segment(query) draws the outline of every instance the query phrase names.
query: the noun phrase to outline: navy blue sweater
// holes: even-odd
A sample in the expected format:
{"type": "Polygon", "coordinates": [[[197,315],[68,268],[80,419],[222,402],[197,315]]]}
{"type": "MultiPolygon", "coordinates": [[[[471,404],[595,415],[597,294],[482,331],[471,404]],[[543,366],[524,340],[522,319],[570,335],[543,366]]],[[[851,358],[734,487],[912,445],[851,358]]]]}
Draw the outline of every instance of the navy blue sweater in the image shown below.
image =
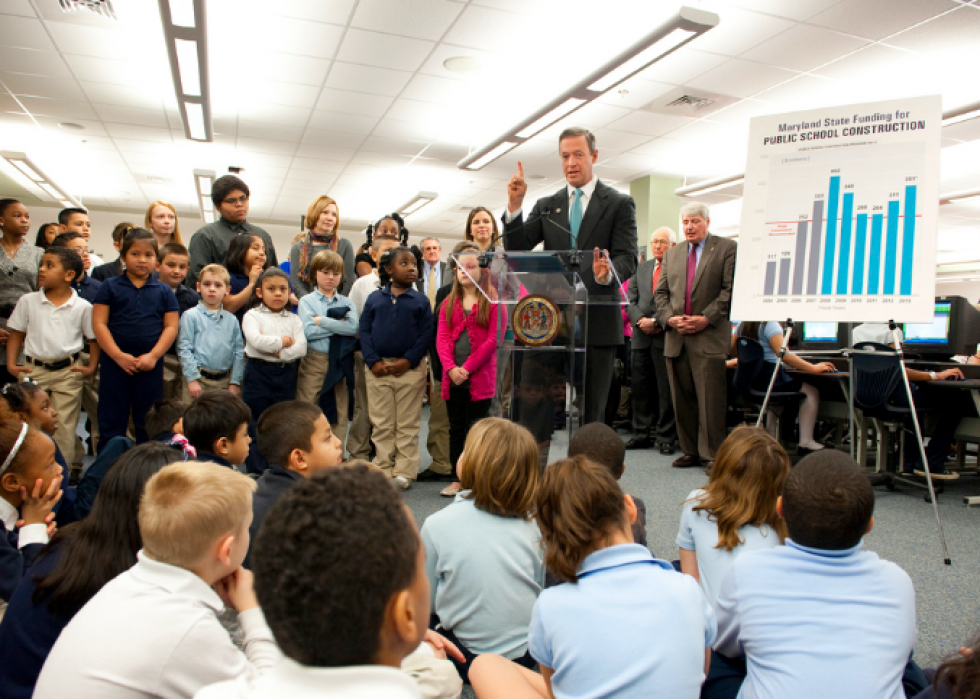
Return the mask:
{"type": "Polygon", "coordinates": [[[407,358],[414,369],[424,359],[434,334],[433,316],[428,298],[413,288],[408,289],[398,296],[392,296],[389,284],[369,296],[360,319],[360,339],[363,358],[368,368],[384,358],[407,358]]]}

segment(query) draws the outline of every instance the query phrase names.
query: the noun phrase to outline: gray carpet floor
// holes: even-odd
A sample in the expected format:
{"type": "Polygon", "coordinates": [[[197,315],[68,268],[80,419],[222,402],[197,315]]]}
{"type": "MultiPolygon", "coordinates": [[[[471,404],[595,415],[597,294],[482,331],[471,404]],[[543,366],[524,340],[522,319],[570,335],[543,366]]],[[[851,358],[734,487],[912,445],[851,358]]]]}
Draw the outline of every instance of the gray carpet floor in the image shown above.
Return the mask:
{"type": "MultiPolygon", "coordinates": [[[[864,539],[865,548],[901,566],[910,576],[915,586],[919,637],[915,658],[924,667],[933,666],[974,637],[980,627],[980,596],[976,593],[980,578],[980,508],[968,509],[963,503],[963,496],[980,494],[980,477],[971,475],[947,483],[945,493],[939,496],[939,507],[952,564],[944,566],[933,507],[922,499],[925,491],[902,486],[894,493],[877,487],[874,530],[864,539]]],[[[642,498],[647,506],[647,532],[650,548],[656,556],[669,560],[678,558],[675,542],[682,500],[694,489],[702,486],[707,480],[702,469],[673,469],[670,464],[675,457],[661,455],[655,450],[627,452],[626,471],[621,481],[624,491],[642,498]]],[[[404,495],[420,526],[429,515],[449,504],[450,500],[439,496],[443,483],[415,483],[404,495]]],[[[421,457],[420,470],[428,467],[431,460],[425,448],[428,408],[425,408],[420,444],[421,457]]],[[[550,461],[564,456],[567,445],[556,442],[551,447],[550,461]]]]}

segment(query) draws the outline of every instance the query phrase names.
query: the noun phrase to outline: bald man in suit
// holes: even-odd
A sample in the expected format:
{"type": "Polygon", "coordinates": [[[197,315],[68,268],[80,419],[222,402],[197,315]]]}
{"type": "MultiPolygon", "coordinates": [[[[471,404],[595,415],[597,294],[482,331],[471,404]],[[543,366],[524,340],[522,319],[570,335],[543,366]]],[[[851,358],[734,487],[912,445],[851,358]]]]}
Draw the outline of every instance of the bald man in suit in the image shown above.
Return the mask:
{"type": "Polygon", "coordinates": [[[681,221],[685,242],[670,249],[664,255],[664,267],[655,294],[658,322],[666,330],[664,354],[667,359],[670,385],[675,409],[678,436],[684,455],[672,463],[679,468],[703,465],[710,467],[726,434],[727,381],[725,364],[731,335],[730,306],[736,256],[736,242],[709,234],[710,218],[708,207],[698,203],[690,203],[681,208],[681,221]]]}
{"type": "Polygon", "coordinates": [[[623,296],[615,279],[624,280],[633,275],[637,264],[637,231],[633,198],[601,182],[592,171],[598,155],[594,135],[585,128],[566,128],[559,137],[559,150],[567,185],[552,195],[538,200],[526,221],[523,217],[522,206],[527,189],[522,166],[508,184],[508,208],[504,215],[503,243],[506,250],[531,250],[542,241],[546,250],[558,251],[576,249],[584,252],[579,274],[592,302],[588,310],[583,411],[583,423],[604,421],[606,403],[613,378],[616,347],[625,344],[620,302],[623,296]],[[607,252],[609,261],[601,254],[607,252]]]}

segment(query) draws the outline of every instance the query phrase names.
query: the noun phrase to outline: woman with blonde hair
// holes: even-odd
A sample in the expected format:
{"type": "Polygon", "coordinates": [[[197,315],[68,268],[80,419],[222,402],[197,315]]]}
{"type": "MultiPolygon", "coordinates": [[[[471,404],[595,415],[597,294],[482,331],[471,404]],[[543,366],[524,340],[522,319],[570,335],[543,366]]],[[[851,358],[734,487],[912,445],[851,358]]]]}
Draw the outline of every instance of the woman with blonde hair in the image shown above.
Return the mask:
{"type": "Polygon", "coordinates": [[[746,551],[776,547],[782,543],[787,534],[785,523],[776,513],[776,503],[791,468],[791,462],[784,448],[765,429],[743,426],[733,431],[720,447],[707,485],[690,493],[684,504],[677,537],[682,571],[698,580],[708,602],[715,608],[720,585],[737,557],[746,551]]]}
{"type": "Polygon", "coordinates": [[[151,232],[156,240],[158,249],[168,243],[173,242],[184,245],[180,235],[178,217],[173,205],[160,199],[150,204],[145,215],[145,228],[151,232]]]}
{"type": "Polygon", "coordinates": [[[310,265],[315,255],[322,250],[330,250],[340,255],[343,260],[345,269],[343,286],[337,290],[342,296],[347,296],[356,277],[354,266],[354,250],[350,241],[339,236],[339,210],[336,201],[329,196],[323,195],[312,202],[308,208],[305,220],[306,233],[300,241],[293,244],[290,250],[290,282],[295,296],[299,299],[316,289],[316,283],[310,274],[310,265]]]}

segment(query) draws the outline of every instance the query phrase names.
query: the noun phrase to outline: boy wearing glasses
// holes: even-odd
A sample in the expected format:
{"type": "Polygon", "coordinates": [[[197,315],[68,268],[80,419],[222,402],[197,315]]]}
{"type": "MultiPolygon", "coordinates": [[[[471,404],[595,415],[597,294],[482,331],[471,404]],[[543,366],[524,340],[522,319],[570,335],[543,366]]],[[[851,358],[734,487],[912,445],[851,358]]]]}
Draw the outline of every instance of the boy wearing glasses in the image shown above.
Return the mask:
{"type": "Polygon", "coordinates": [[[266,231],[246,221],[249,208],[249,189],[245,182],[233,175],[226,175],[215,180],[212,186],[211,196],[214,207],[219,217],[214,223],[206,224],[195,232],[189,243],[190,263],[189,277],[197,279],[204,266],[211,264],[225,265],[228,250],[231,240],[236,236],[247,233],[261,237],[265,243],[267,258],[271,266],[278,266],[273,240],[266,231]]]}

